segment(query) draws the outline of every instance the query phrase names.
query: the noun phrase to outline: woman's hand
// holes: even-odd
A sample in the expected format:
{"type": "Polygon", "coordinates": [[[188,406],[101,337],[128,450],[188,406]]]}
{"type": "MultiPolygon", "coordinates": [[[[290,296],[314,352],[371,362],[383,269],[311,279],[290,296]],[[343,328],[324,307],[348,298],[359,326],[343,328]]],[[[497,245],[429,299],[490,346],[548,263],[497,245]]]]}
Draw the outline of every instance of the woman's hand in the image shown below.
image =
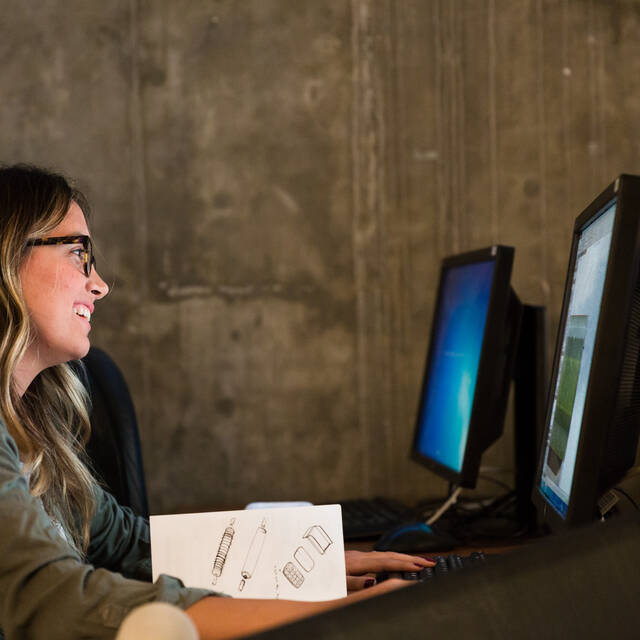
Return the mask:
{"type": "Polygon", "coordinates": [[[356,591],[375,585],[375,573],[386,571],[418,571],[426,567],[434,566],[434,562],[419,556],[410,555],[392,552],[375,552],[345,551],[345,560],[348,592],[356,591]]]}

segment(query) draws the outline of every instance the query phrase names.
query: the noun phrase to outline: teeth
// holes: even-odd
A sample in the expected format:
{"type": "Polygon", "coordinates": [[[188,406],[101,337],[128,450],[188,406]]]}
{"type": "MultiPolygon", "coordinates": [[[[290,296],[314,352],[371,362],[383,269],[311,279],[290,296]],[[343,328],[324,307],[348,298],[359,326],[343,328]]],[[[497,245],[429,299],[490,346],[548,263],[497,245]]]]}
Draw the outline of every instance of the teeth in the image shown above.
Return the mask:
{"type": "Polygon", "coordinates": [[[77,307],[72,310],[78,315],[85,318],[86,318],[89,322],[91,318],[91,314],[90,312],[86,307],[82,306],[83,307],[77,307]]]}

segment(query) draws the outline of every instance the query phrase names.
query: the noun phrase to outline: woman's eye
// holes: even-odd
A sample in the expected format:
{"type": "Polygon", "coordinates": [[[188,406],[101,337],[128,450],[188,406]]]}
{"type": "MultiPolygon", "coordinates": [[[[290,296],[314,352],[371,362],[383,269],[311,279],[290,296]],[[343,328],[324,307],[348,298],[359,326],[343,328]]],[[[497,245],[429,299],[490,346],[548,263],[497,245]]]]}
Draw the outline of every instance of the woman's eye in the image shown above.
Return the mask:
{"type": "Polygon", "coordinates": [[[81,246],[80,248],[73,249],[71,252],[77,257],[81,260],[84,260],[84,250],[81,246]]]}

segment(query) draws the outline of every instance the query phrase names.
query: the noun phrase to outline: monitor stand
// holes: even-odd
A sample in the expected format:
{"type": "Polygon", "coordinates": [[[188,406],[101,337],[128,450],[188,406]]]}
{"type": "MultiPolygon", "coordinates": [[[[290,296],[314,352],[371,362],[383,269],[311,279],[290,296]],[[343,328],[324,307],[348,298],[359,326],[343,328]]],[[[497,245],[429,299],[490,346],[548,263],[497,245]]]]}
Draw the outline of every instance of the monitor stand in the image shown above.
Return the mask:
{"type": "Polygon", "coordinates": [[[537,513],[531,498],[542,436],[547,391],[546,314],[544,306],[524,305],[513,374],[514,390],[514,447],[515,489],[492,503],[488,509],[469,523],[472,534],[491,537],[508,537],[516,533],[529,534],[537,531],[537,513]],[[505,516],[497,515],[506,512],[505,516]]]}
{"type": "Polygon", "coordinates": [[[514,376],[514,431],[515,481],[517,520],[531,532],[537,528],[537,513],[531,497],[536,473],[544,425],[547,390],[546,311],[544,306],[524,305],[522,323],[514,376]]]}

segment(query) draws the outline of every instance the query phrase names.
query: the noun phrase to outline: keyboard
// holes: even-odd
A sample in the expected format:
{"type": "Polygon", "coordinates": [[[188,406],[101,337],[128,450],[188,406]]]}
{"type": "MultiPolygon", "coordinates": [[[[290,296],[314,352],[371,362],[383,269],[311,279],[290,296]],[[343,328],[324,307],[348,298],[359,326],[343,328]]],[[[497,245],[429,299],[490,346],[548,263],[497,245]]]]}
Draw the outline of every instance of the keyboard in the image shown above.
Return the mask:
{"type": "Polygon", "coordinates": [[[379,536],[389,529],[403,522],[411,512],[411,509],[401,502],[392,499],[380,497],[366,499],[354,499],[341,502],[344,540],[374,538],[379,536]]]}
{"type": "Polygon", "coordinates": [[[382,572],[376,575],[377,583],[392,578],[398,578],[411,581],[425,582],[441,576],[479,566],[486,563],[486,555],[481,551],[475,551],[468,555],[464,556],[456,554],[450,554],[446,556],[437,556],[432,558],[436,564],[432,567],[426,567],[419,571],[391,572],[382,572]]]}

